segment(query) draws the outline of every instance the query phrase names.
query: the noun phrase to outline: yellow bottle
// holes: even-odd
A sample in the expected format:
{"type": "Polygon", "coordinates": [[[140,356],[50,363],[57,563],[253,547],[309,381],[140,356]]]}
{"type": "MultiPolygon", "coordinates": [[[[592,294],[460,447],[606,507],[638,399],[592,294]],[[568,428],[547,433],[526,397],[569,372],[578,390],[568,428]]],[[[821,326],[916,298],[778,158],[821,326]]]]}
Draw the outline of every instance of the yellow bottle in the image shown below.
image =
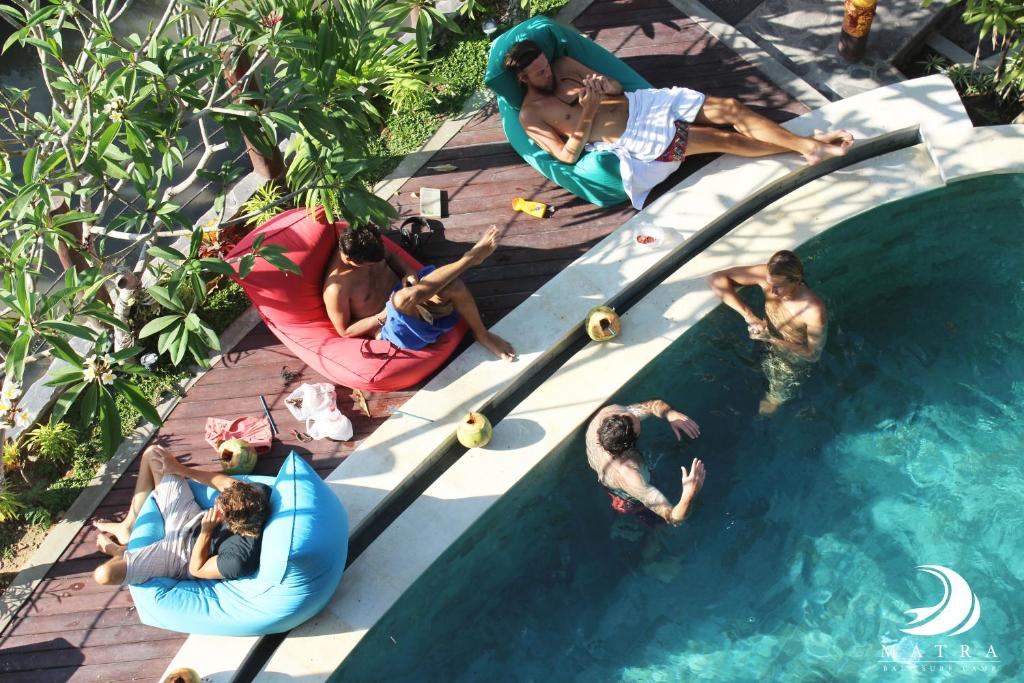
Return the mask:
{"type": "Polygon", "coordinates": [[[512,206],[514,210],[523,212],[538,218],[545,218],[549,208],[545,203],[526,200],[522,197],[518,197],[513,200],[512,206]]]}

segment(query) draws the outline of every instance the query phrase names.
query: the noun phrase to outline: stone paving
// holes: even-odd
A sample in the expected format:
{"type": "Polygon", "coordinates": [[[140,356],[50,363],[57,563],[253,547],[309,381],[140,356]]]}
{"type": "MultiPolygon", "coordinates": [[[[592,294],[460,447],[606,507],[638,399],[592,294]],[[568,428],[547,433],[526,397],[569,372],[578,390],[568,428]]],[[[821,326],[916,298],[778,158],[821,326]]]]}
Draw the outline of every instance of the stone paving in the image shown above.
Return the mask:
{"type": "MultiPolygon", "coordinates": [[[[947,7],[938,1],[923,9],[919,0],[891,0],[879,6],[871,29],[866,55],[859,63],[847,64],[836,53],[843,17],[843,0],[767,0],[748,12],[737,25],[738,29],[766,51],[831,99],[841,99],[885,85],[904,80],[904,76],[891,64],[898,63],[921,42],[947,7]]],[[[711,8],[727,9],[732,3],[721,0],[708,3],[711,8]]]]}

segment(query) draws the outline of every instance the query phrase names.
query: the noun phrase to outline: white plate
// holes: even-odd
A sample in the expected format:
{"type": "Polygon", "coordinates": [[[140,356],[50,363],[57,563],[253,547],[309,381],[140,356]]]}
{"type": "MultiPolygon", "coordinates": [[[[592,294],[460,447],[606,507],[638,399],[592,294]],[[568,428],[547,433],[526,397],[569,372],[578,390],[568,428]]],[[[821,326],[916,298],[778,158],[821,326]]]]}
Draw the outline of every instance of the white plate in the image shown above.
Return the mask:
{"type": "Polygon", "coordinates": [[[643,246],[650,248],[655,248],[664,244],[667,236],[665,230],[660,227],[648,224],[644,224],[637,227],[634,231],[634,241],[643,246]],[[652,238],[653,241],[644,240],[642,243],[638,238],[652,238]]]}

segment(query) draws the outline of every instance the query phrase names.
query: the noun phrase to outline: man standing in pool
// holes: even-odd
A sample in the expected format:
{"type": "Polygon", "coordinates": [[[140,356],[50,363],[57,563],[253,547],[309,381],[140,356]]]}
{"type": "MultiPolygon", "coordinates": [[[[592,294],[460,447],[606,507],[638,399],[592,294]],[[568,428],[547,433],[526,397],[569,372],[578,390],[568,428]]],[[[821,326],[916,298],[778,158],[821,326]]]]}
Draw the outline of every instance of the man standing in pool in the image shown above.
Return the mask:
{"type": "Polygon", "coordinates": [[[807,286],[801,261],[795,253],[783,250],[774,254],[766,264],[735,267],[713,273],[708,279],[711,288],[728,306],[742,315],[747,324],[750,338],[767,344],[767,352],[762,366],[768,381],[768,392],[760,402],[759,413],[769,415],[793,396],[813,363],[818,360],[825,343],[827,330],[827,312],[824,302],[807,286]],[[750,285],[759,285],[765,294],[765,319],[760,318],[737,296],[737,288],[750,285]]]}
{"type": "Polygon", "coordinates": [[[589,466],[597,472],[598,480],[606,489],[611,499],[611,505],[618,513],[638,515],[646,523],[662,520],[674,526],[681,524],[688,515],[692,504],[704,481],[705,471],[702,461],[694,458],[689,472],[682,466],[682,492],[678,503],[673,506],[662,492],[651,483],[650,468],[644,456],[636,447],[642,418],[653,415],[667,420],[677,438],[681,440],[683,432],[692,439],[699,437],[699,427],[695,422],[659,398],[630,406],[610,405],[602,408],[591,421],[586,432],[586,447],[589,466]]]}

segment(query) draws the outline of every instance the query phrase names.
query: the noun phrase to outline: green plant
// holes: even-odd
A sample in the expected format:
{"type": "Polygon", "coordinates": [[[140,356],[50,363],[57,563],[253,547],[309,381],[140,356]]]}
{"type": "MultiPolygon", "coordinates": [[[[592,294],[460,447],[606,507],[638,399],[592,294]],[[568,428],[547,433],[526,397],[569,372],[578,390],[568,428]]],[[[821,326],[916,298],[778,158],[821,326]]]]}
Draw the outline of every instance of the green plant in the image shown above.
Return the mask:
{"type": "MultiPolygon", "coordinates": [[[[979,69],[982,46],[987,37],[1000,56],[995,71],[995,81],[1002,80],[1007,60],[1010,50],[1020,45],[1024,26],[1024,5],[1017,0],[966,0],[962,14],[963,23],[978,26],[978,43],[972,66],[975,71],[979,69]]],[[[922,5],[928,7],[934,0],[923,0],[922,5]]],[[[947,0],[948,4],[955,4],[961,0],[947,0]]]]}
{"type": "Polygon", "coordinates": [[[1024,49],[1011,56],[1007,61],[1006,68],[1002,78],[997,85],[1000,93],[1005,99],[1018,102],[1020,104],[1024,104],[1024,49]]]}
{"type": "Polygon", "coordinates": [[[69,459],[73,453],[79,438],[77,431],[67,422],[58,422],[50,424],[41,424],[28,434],[26,445],[44,459],[50,461],[57,462],[69,459]]]}
{"type": "Polygon", "coordinates": [[[431,90],[420,95],[412,105],[403,109],[388,110],[383,133],[370,141],[370,152],[379,159],[371,179],[376,180],[386,175],[402,157],[418,148],[443,122],[445,118],[458,112],[467,98],[482,88],[490,41],[480,33],[467,31],[448,42],[446,54],[436,56],[432,73],[431,90]]]}
{"type": "Polygon", "coordinates": [[[930,74],[945,73],[949,66],[949,61],[944,57],[937,53],[931,52],[926,59],[919,62],[926,74],[930,74]]]}
{"type": "Polygon", "coordinates": [[[993,72],[977,70],[973,72],[971,77],[968,81],[965,94],[969,96],[984,95],[994,92],[995,88],[995,80],[993,72]]]}
{"type": "MultiPolygon", "coordinates": [[[[293,137],[284,153],[289,162],[285,178],[289,186],[299,190],[307,206],[323,205],[330,220],[339,213],[354,225],[386,222],[396,216],[392,206],[366,190],[361,184],[368,167],[366,142],[378,136],[382,117],[376,103],[387,100],[400,107],[427,89],[426,47],[436,24],[456,28],[427,0],[356,0],[313,2],[306,0],[284,0],[280,2],[258,2],[258,8],[281,17],[279,31],[293,37],[289,44],[281,43],[274,55],[278,65],[272,77],[283,82],[302,81],[317,95],[319,105],[304,113],[308,134],[293,137]],[[414,41],[402,42],[398,39],[410,30],[404,25],[413,9],[419,12],[414,41]]],[[[286,119],[277,117],[285,128],[292,124],[286,119]]]]}
{"type": "Polygon", "coordinates": [[[2,452],[2,465],[5,470],[15,468],[19,466],[21,461],[20,448],[17,441],[12,439],[6,439],[3,445],[2,452]]]}
{"type": "MultiPolygon", "coordinates": [[[[26,90],[0,85],[0,303],[9,313],[0,317],[0,354],[5,370],[3,391],[20,392],[26,361],[50,354],[68,363],[66,369],[46,379],[62,393],[53,410],[57,422],[76,404],[85,424],[100,423],[104,450],[113,452],[122,431],[114,396],[129,400],[146,419],[160,421],[137,387],[150,370],[133,362],[140,348],[132,345],[134,335],[157,337],[157,348],[177,366],[188,358],[204,366],[217,336],[199,315],[210,278],[235,274],[231,263],[200,253],[204,232],[218,232],[225,222],[224,189],[245,170],[223,159],[223,151],[249,149],[252,158],[279,159],[278,142],[291,136],[286,173],[290,193],[276,198],[280,204],[296,196],[355,223],[394,216],[394,209],[365,188],[365,139],[375,136],[378,121],[374,101],[383,94],[397,101],[425,87],[426,64],[419,48],[427,44],[434,23],[447,23],[430,3],[426,13],[433,23],[416,28],[418,39],[409,47],[393,47],[413,3],[402,0],[355,0],[351,2],[287,0],[168,0],[158,21],[142,36],[122,23],[132,0],[98,3],[17,0],[0,4],[0,19],[15,27],[2,51],[17,43],[35,51],[47,97],[34,100],[26,90]],[[203,227],[192,224],[182,199],[212,188],[217,217],[203,227]],[[164,310],[135,331],[127,323],[132,303],[150,297],[164,310]],[[59,255],[76,261],[74,269],[55,268],[59,255]],[[173,238],[191,238],[185,247],[170,246],[173,238]]],[[[256,239],[253,251],[236,260],[237,273],[244,277],[261,258],[284,270],[298,271],[280,248],[256,239]]],[[[0,408],[0,429],[27,426],[28,414],[6,395],[0,408]]]]}
{"type": "Polygon", "coordinates": [[[28,524],[32,526],[40,527],[45,529],[51,526],[53,519],[53,515],[48,509],[38,506],[25,506],[18,516],[28,524]]]}
{"type": "Polygon", "coordinates": [[[8,489],[0,490],[0,522],[6,522],[18,517],[20,510],[25,507],[14,492],[8,489]]]}
{"type": "Polygon", "coordinates": [[[250,224],[258,226],[269,220],[282,211],[281,201],[284,193],[279,185],[273,182],[267,182],[258,189],[240,208],[240,212],[244,215],[252,216],[250,224]]]}
{"type": "Polygon", "coordinates": [[[210,294],[206,300],[203,307],[198,312],[200,317],[219,334],[223,332],[239,315],[249,308],[251,304],[247,296],[237,283],[229,281],[210,294]]]}
{"type": "Polygon", "coordinates": [[[1024,5],[1012,0],[967,0],[963,14],[964,23],[978,25],[979,46],[975,53],[974,66],[976,70],[979,64],[981,44],[987,34],[990,38],[993,48],[998,49],[1000,57],[995,70],[995,80],[1001,80],[1010,49],[1020,44],[1021,32],[1024,27],[1024,5]]]}
{"type": "Polygon", "coordinates": [[[965,64],[953,64],[945,69],[944,73],[952,82],[957,89],[962,92],[967,88],[972,78],[973,70],[971,67],[965,64]]]}

